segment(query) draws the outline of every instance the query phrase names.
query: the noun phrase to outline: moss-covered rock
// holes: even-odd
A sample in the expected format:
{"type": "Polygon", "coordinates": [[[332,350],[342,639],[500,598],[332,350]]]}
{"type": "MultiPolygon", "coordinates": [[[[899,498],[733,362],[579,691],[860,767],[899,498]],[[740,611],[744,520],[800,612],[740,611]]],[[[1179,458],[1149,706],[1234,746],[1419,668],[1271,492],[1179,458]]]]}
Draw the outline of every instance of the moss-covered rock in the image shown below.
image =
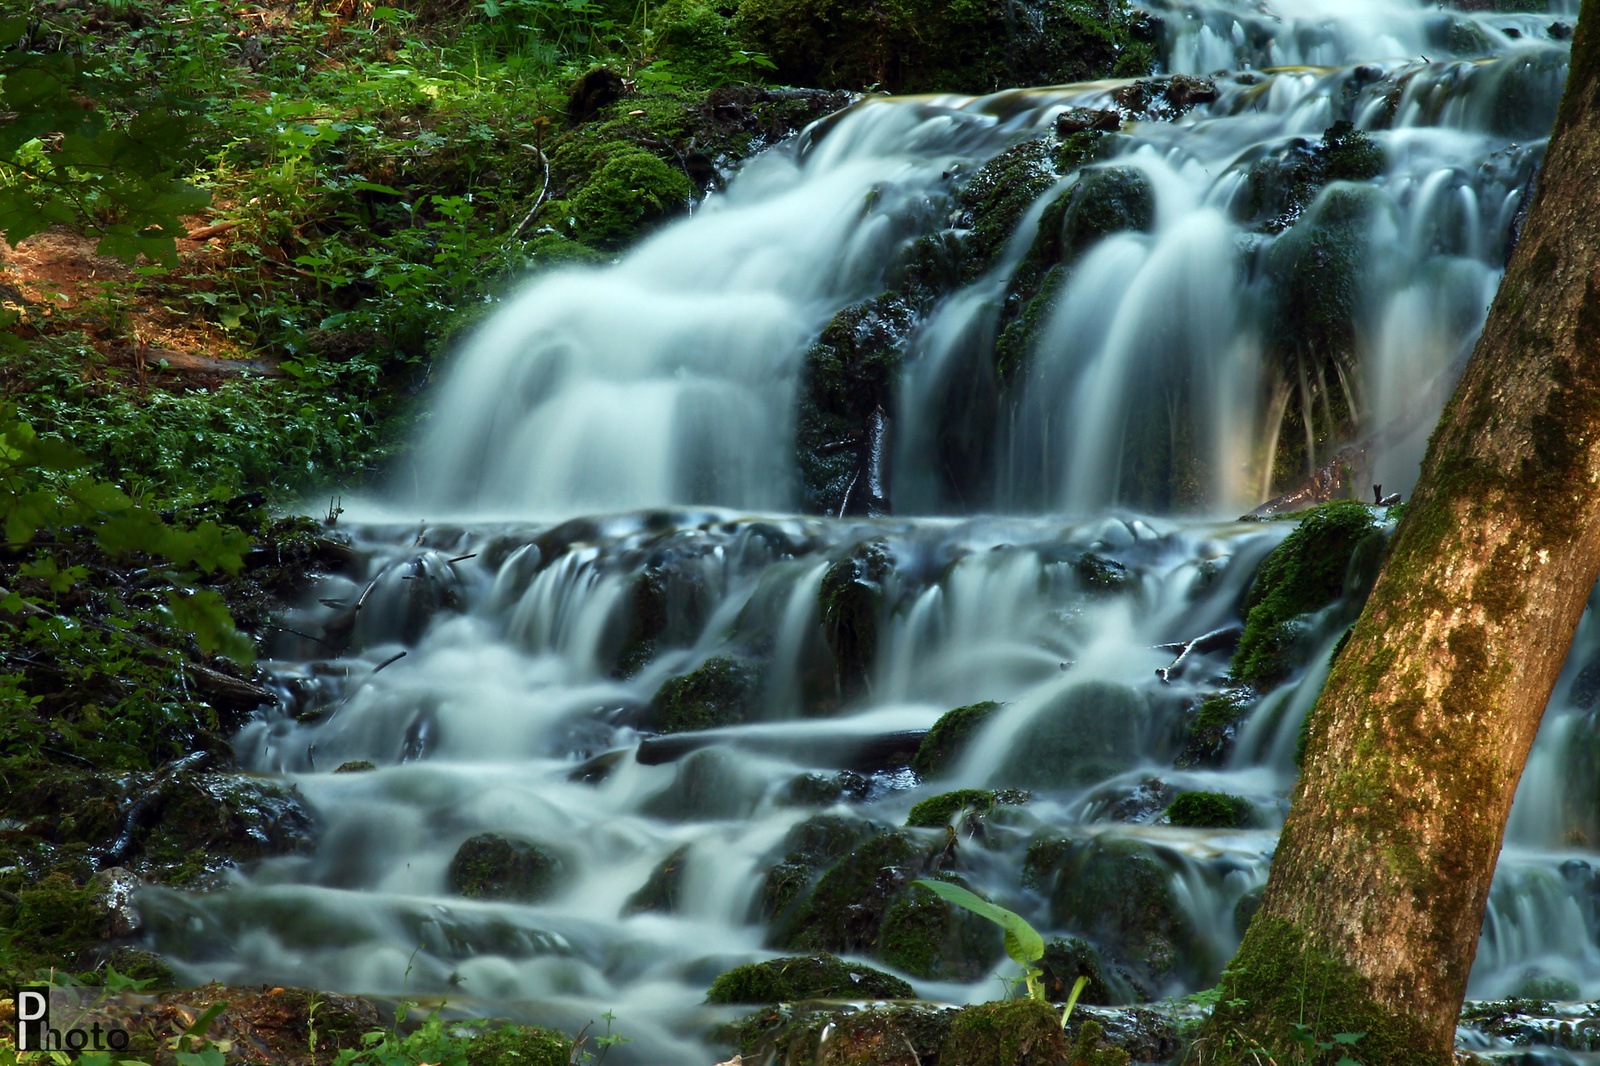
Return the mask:
{"type": "Polygon", "coordinates": [[[369,760],[349,760],[336,767],[332,772],[341,774],[348,773],[357,773],[375,771],[377,766],[369,760]]]}
{"type": "Polygon", "coordinates": [[[1242,686],[1227,689],[1207,696],[1198,707],[1184,747],[1174,762],[1177,769],[1224,766],[1232,750],[1238,728],[1248,714],[1256,699],[1254,690],[1242,686]]]}
{"type": "Polygon", "coordinates": [[[845,801],[859,802],[867,799],[871,791],[871,782],[860,774],[847,770],[830,775],[808,773],[799,775],[791,781],[781,801],[798,806],[828,806],[845,801]]]}
{"type": "Polygon", "coordinates": [[[1252,164],[1247,176],[1247,196],[1240,202],[1245,214],[1241,220],[1264,232],[1277,233],[1287,228],[1297,220],[1327,183],[1335,181],[1368,181],[1382,174],[1384,163],[1382,149],[1369,135],[1356,129],[1347,121],[1338,122],[1327,129],[1317,144],[1297,138],[1252,164]]]}
{"type": "Polygon", "coordinates": [[[1127,1050],[1114,1046],[1107,1040],[1104,1028],[1098,1020],[1090,1019],[1082,1023],[1072,1044],[1067,1062],[1072,1066],[1128,1066],[1131,1056],[1127,1050]]]}
{"type": "Polygon", "coordinates": [[[826,1032],[826,1061],[829,1066],[909,1066],[919,1060],[925,1063],[935,1063],[955,1011],[935,1005],[895,1004],[858,1009],[854,1007],[822,1008],[781,1006],[755,1012],[725,1030],[718,1038],[738,1046],[745,1062],[809,1064],[816,1062],[819,1043],[826,1032]]]}
{"type": "Polygon", "coordinates": [[[877,657],[879,619],[883,604],[884,583],[892,567],[892,557],[886,543],[876,542],[857,546],[848,557],[835,564],[825,573],[818,592],[819,611],[827,642],[834,657],[841,698],[851,699],[865,692],[877,657]]]}
{"type": "Polygon", "coordinates": [[[672,782],[641,805],[640,812],[658,818],[675,821],[733,819],[749,816],[767,786],[765,780],[752,773],[738,758],[724,748],[714,747],[696,751],[679,762],[672,782]]]}
{"type": "Polygon", "coordinates": [[[1307,651],[1295,619],[1333,603],[1344,590],[1346,574],[1355,549],[1376,527],[1373,509],[1353,501],[1340,501],[1321,506],[1306,514],[1299,526],[1263,562],[1245,601],[1245,628],[1229,671],[1238,682],[1264,687],[1280,682],[1305,661],[1307,651]]]}
{"type": "Polygon", "coordinates": [[[621,916],[625,917],[643,912],[676,913],[681,905],[682,895],[683,873],[690,849],[687,844],[674,851],[656,866],[643,886],[629,897],[622,908],[621,916]]]}
{"type": "Polygon", "coordinates": [[[1057,1012],[1048,1004],[1032,1000],[1020,1000],[985,1004],[966,1008],[952,1017],[949,1032],[941,1049],[939,1061],[980,1066],[1057,1066],[1067,1060],[1069,1050],[1057,1012]]]}
{"type": "Polygon", "coordinates": [[[1075,931],[1114,951],[1122,959],[1157,981],[1178,970],[1193,970],[1199,960],[1192,957],[1198,946],[1195,933],[1174,896],[1166,866],[1147,845],[1133,839],[1103,836],[1084,842],[1044,839],[1030,846],[1025,865],[1025,879],[1050,895],[1052,924],[1075,931]]]}
{"type": "Polygon", "coordinates": [[[768,920],[777,919],[780,925],[789,910],[803,895],[819,871],[843,858],[867,838],[881,831],[882,827],[858,819],[820,813],[797,824],[786,835],[782,848],[783,857],[769,872],[764,883],[762,897],[762,916],[768,920]]]}
{"type": "Polygon", "coordinates": [[[448,868],[447,877],[451,890],[467,898],[531,903],[548,899],[560,891],[568,877],[567,864],[556,852],[544,845],[490,833],[484,833],[469,838],[460,845],[448,868]]]}
{"type": "Polygon", "coordinates": [[[716,977],[707,995],[708,1002],[720,1004],[762,1004],[814,999],[911,999],[915,994],[911,986],[901,979],[866,966],[844,962],[828,954],[780,958],[739,966],[716,977]]]}
{"type": "Polygon", "coordinates": [[[832,0],[742,0],[736,18],[737,29],[777,63],[779,77],[792,83],[861,89],[875,87],[898,93],[945,91],[984,93],[1018,85],[1050,84],[1146,73],[1154,65],[1153,26],[1117,0],[1037,0],[1021,9],[990,0],[967,0],[951,4],[920,0],[896,0],[865,7],[832,0]]]}
{"type": "Polygon", "coordinates": [[[1196,828],[1244,828],[1255,824],[1255,807],[1248,799],[1230,794],[1199,791],[1178,793],[1166,813],[1171,825],[1196,828]]]}
{"type": "MultiPolygon", "coordinates": [[[[876,954],[888,964],[917,978],[969,982],[982,978],[1004,955],[1003,933],[996,924],[946,901],[922,886],[913,886],[892,903],[885,914],[876,954]]],[[[957,877],[940,873],[936,878],[972,888],[957,877]]]]}
{"type": "Polygon", "coordinates": [[[761,681],[760,670],[754,663],[721,654],[708,659],[693,671],[670,678],[661,685],[650,704],[649,721],[656,732],[666,733],[693,731],[742,724],[752,719],[757,707],[761,681]]]}
{"type": "Polygon", "coordinates": [[[681,211],[690,199],[693,189],[687,176],[647,151],[635,148],[617,150],[569,202],[569,209],[577,237],[585,243],[602,248],[616,248],[667,218],[681,211]]]}
{"type": "Polygon", "coordinates": [[[1236,931],[1240,937],[1244,935],[1250,923],[1260,906],[1263,893],[1261,887],[1245,892],[1236,903],[1233,910],[1233,917],[1236,931]]]}
{"type": "Polygon", "coordinates": [[[915,828],[942,828],[950,824],[957,814],[964,810],[981,817],[1001,805],[1020,805],[1031,801],[1031,794],[1021,789],[1003,789],[998,791],[963,789],[937,795],[918,802],[908,814],[905,826],[915,828]]]}
{"type": "Polygon", "coordinates": [[[976,734],[1003,704],[993,701],[985,701],[953,709],[942,715],[924,738],[911,763],[912,770],[925,779],[935,779],[951,772],[965,752],[976,734]]]}
{"type": "Polygon", "coordinates": [[[1092,680],[1067,688],[1022,726],[990,784],[1038,790],[1077,787],[1095,783],[1128,768],[1142,744],[1150,710],[1143,694],[1133,687],[1092,680]]]}
{"type": "Polygon", "coordinates": [[[1123,1001],[1123,997],[1116,994],[1107,981],[1098,951],[1086,941],[1077,937],[1054,937],[1046,942],[1044,954],[1038,964],[1042,972],[1041,982],[1047,998],[1053,1002],[1065,1002],[1079,978],[1087,978],[1086,982],[1077,1002],[1088,1005],[1109,1005],[1123,1001]]]}
{"type": "Polygon", "coordinates": [[[925,845],[907,832],[888,832],[864,841],[825,873],[797,907],[778,935],[778,946],[783,949],[854,954],[876,954],[885,914],[907,885],[925,872],[930,856],[925,845]]]}

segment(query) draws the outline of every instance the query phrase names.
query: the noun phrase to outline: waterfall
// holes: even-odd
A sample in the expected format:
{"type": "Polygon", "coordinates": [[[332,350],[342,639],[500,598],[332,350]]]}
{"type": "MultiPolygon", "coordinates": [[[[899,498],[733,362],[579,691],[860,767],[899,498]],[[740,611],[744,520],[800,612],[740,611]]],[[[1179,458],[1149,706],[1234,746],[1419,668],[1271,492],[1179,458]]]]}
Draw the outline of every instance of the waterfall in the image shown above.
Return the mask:
{"type": "MultiPolygon", "coordinates": [[[[892,290],[918,248],[971,240],[961,191],[1005,152],[1048,144],[1063,113],[1123,107],[1125,82],[1014,90],[988,97],[867,98],[748,163],[720,192],[610,265],[542,274],[507,299],[444,372],[407,495],[383,506],[427,525],[370,522],[349,528],[365,570],[325,580],[285,621],[266,666],[285,699],[234,738],[242,765],[296,787],[320,820],[310,853],[260,862],[206,893],[150,889],[140,898],[151,941],[187,979],[304,984],[391,996],[443,996],[464,1009],[576,1028],[611,1009],[634,1042],[610,1049],[619,1063],[706,1063],[705,1033],[733,1013],[702,1003],[711,978],[734,964],[784,953],[766,895],[798,828],[821,815],[846,835],[902,826],[915,802],[955,788],[1029,790],[959,849],[969,883],[1047,930],[1092,939],[1128,995],[1182,993],[1210,985],[1239,941],[1286,810],[1299,731],[1348,616],[1338,603],[1310,621],[1300,671],[1254,702],[1227,760],[1182,757],[1201,704],[1227,684],[1229,641],[1186,643],[1234,627],[1255,572],[1291,526],[1232,519],[1358,438],[1371,481],[1408,493],[1427,434],[1480,328],[1502,271],[1512,219],[1541,155],[1564,75],[1571,2],[1534,13],[1461,13],[1401,0],[1168,0],[1149,9],[1165,26],[1169,72],[1210,77],[1214,90],[1175,116],[1131,119],[1084,165],[1037,172],[1037,191],[987,260],[925,301],[902,338],[892,386],[889,517],[805,516],[796,440],[809,351],[840,310],[892,290]],[[1013,378],[996,385],[995,356],[1037,241],[1109,182],[1139,191],[1138,224],[1096,235],[1058,268],[1013,378]],[[1156,933],[1094,910],[1039,874],[1039,854],[1134,856],[1167,915],[1156,933]],[[527,902],[465,898],[451,885],[457,848],[486,832],[539,844],[563,873],[555,891],[527,902]],[[949,710],[989,702],[969,744],[942,779],[918,777],[907,757],[949,710]],[[1235,795],[1254,813],[1232,830],[1174,827],[1161,814],[1184,791],[1235,795]],[[703,729],[662,733],[672,694],[696,683],[718,691],[729,712],[703,729]],[[1325,162],[1344,145],[1369,154],[1347,172],[1325,162]],[[295,635],[349,631],[347,649],[295,635]]],[[[1587,615],[1519,792],[1471,984],[1475,996],[1541,989],[1600,996],[1600,631],[1587,615]]],[[[978,978],[918,977],[918,994],[963,1003],[991,998],[1003,960],[978,978]]],[[[905,830],[931,848],[944,829],[905,830]]]]}

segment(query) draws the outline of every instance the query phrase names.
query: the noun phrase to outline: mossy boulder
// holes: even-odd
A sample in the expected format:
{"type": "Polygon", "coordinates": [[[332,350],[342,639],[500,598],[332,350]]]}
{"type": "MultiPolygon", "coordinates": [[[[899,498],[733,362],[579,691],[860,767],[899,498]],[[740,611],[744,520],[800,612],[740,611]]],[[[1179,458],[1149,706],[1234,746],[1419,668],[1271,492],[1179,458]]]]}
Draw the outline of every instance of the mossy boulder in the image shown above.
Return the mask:
{"type": "Polygon", "coordinates": [[[1285,680],[1309,653],[1295,619],[1333,603],[1344,592],[1346,575],[1355,549],[1377,526],[1373,509],[1355,501],[1339,501],[1321,506],[1307,513],[1296,529],[1264,560],[1245,600],[1245,629],[1229,669],[1235,681],[1264,688],[1285,680]]]}
{"type": "Polygon", "coordinates": [[[1065,1002],[1079,978],[1088,979],[1077,1002],[1088,1005],[1108,1005],[1125,1001],[1108,983],[1098,951],[1086,941],[1077,937],[1054,937],[1046,942],[1044,954],[1038,964],[1042,972],[1041,981],[1047,998],[1053,1002],[1065,1002]]]}
{"type": "Polygon", "coordinates": [[[1195,932],[1174,895],[1168,868],[1150,847],[1135,839],[1101,836],[1086,842],[1045,839],[1030,846],[1025,863],[1024,880],[1049,894],[1052,924],[1078,933],[1114,951],[1117,956],[1158,981],[1174,972],[1195,970],[1195,932]]]}
{"type": "Polygon", "coordinates": [[[937,795],[921,801],[914,805],[909,813],[905,825],[912,828],[942,828],[951,824],[953,819],[964,810],[975,816],[982,816],[1001,806],[1016,806],[1029,802],[1032,797],[1027,791],[1017,789],[987,790],[963,789],[937,795]]]}
{"type": "Polygon", "coordinates": [[[348,760],[335,768],[332,772],[338,774],[368,772],[377,770],[376,765],[369,760],[348,760]]]}
{"type": "Polygon", "coordinates": [[[866,691],[878,651],[878,626],[884,600],[884,583],[892,567],[892,557],[886,543],[874,542],[857,546],[848,557],[837,562],[825,573],[818,592],[819,611],[826,639],[834,658],[841,698],[851,699],[866,691]]]}
{"type": "Polygon", "coordinates": [[[1335,181],[1368,181],[1381,175],[1385,164],[1382,149],[1370,136],[1342,120],[1325,130],[1319,143],[1296,137],[1252,164],[1246,178],[1247,194],[1240,202],[1245,213],[1242,220],[1263,232],[1278,233],[1294,223],[1328,183],[1335,181]]]}
{"type": "Polygon", "coordinates": [[[1150,711],[1144,695],[1132,687],[1103,681],[1087,681],[1065,689],[1021,727],[1011,748],[991,780],[992,785],[1040,790],[1071,788],[1092,784],[1126,770],[1142,747],[1150,711]]]}
{"type": "Polygon", "coordinates": [[[783,846],[783,858],[770,869],[764,882],[762,896],[762,916],[768,920],[777,919],[781,926],[796,902],[802,898],[819,871],[843,858],[864,840],[880,831],[881,827],[853,818],[822,814],[798,823],[786,835],[783,846]]]}
{"type": "MultiPolygon", "coordinates": [[[[922,979],[970,982],[983,977],[1004,955],[1003,933],[996,924],[940,898],[925,887],[912,886],[887,908],[879,935],[877,956],[901,971],[922,979]]],[[[940,873],[937,878],[970,889],[960,878],[940,873]]]]}
{"type": "Polygon", "coordinates": [[[629,897],[622,908],[621,916],[626,917],[643,912],[677,913],[682,901],[683,874],[690,850],[689,845],[684,845],[671,853],[654,868],[643,886],[629,897]]]}
{"type": "Polygon", "coordinates": [[[1248,799],[1230,794],[1199,791],[1191,791],[1178,794],[1166,813],[1171,825],[1195,828],[1245,828],[1255,824],[1255,807],[1248,799]]]}
{"type": "Polygon", "coordinates": [[[695,731],[745,723],[751,720],[757,708],[762,675],[758,666],[750,661],[727,655],[719,655],[708,659],[693,671],[667,679],[657,691],[650,704],[649,720],[654,730],[663,733],[695,731]]]}
{"type": "Polygon", "coordinates": [[[924,779],[935,779],[951,772],[964,754],[978,731],[1003,705],[995,701],[985,701],[953,709],[941,716],[925,736],[911,763],[911,769],[924,779]]]}
{"type": "Polygon", "coordinates": [[[1223,766],[1232,751],[1239,726],[1247,716],[1256,699],[1254,690],[1242,686],[1227,689],[1207,696],[1198,707],[1184,747],[1175,760],[1175,766],[1180,769],[1223,766]]]}
{"type": "Polygon", "coordinates": [[[641,813],[662,819],[678,821],[732,819],[748,816],[766,790],[767,782],[749,770],[741,760],[724,748],[714,747],[694,752],[679,762],[672,783],[641,804],[641,813]]]}
{"type": "Polygon", "coordinates": [[[805,511],[836,515],[843,506],[869,429],[868,422],[875,410],[895,411],[892,389],[922,307],[904,293],[887,293],[850,306],[836,314],[802,361],[797,424],[797,456],[805,511]]]}
{"type": "Polygon", "coordinates": [[[568,879],[568,864],[554,851],[545,845],[484,832],[469,838],[460,845],[448,868],[447,877],[451,890],[466,898],[530,903],[545,900],[557,894],[568,879]]]}
{"type": "Polygon", "coordinates": [[[977,1066],[1059,1066],[1068,1059],[1069,1047],[1064,1036],[1059,1015],[1051,1005],[1032,1000],[1019,1000],[966,1007],[952,1018],[948,1034],[940,1051],[939,1061],[977,1066]]]}
{"type": "Polygon", "coordinates": [[[899,94],[941,91],[984,93],[1019,85],[1051,84],[1147,73],[1154,66],[1153,25],[1118,0],[1035,0],[1021,9],[993,0],[938,3],[933,0],[893,0],[865,7],[834,0],[742,0],[735,18],[735,29],[774,60],[779,78],[790,83],[857,89],[875,87],[899,94]]]}
{"type": "Polygon", "coordinates": [[[783,949],[854,954],[876,954],[885,914],[911,881],[925,873],[930,859],[928,847],[910,833],[900,831],[880,834],[860,844],[824,874],[797,907],[778,935],[778,946],[783,949]]]}
{"type": "Polygon", "coordinates": [[[843,801],[860,802],[868,798],[872,787],[870,780],[853,771],[846,770],[829,775],[812,772],[799,775],[791,781],[780,801],[797,806],[830,806],[843,801]]]}
{"type": "Polygon", "coordinates": [[[1128,1066],[1131,1056],[1127,1050],[1113,1045],[1108,1040],[1102,1024],[1097,1019],[1088,1019],[1081,1024],[1071,1046],[1067,1062],[1071,1066],[1128,1066]]]}
{"type": "Polygon", "coordinates": [[[818,1061],[817,1049],[825,1033],[827,1066],[910,1066],[913,1062],[938,1063],[938,1053],[956,1011],[932,1004],[899,1004],[872,1006],[864,1009],[799,1006],[791,1005],[755,1012],[721,1032],[717,1038],[739,1047],[744,1062],[810,1064],[818,1061]]]}
{"type": "Polygon", "coordinates": [[[579,189],[569,202],[569,210],[578,239],[595,247],[617,248],[680,210],[690,201],[693,188],[687,176],[648,151],[636,148],[615,151],[589,182],[579,189]]]}
{"type": "Polygon", "coordinates": [[[913,988],[901,979],[866,966],[845,962],[824,953],[807,956],[780,958],[739,966],[717,977],[708,991],[707,1002],[719,1004],[761,1004],[813,999],[912,999],[915,995],[913,988]]]}

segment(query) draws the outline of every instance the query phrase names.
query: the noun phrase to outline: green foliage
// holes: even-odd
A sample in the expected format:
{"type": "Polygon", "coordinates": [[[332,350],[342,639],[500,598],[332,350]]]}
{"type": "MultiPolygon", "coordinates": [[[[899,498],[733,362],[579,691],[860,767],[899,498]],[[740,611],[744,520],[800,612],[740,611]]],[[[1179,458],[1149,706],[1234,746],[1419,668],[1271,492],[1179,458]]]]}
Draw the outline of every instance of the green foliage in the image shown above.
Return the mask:
{"type": "Polygon", "coordinates": [[[1229,670],[1233,677],[1240,682],[1264,687],[1286,679],[1303,654],[1301,633],[1295,619],[1331,604],[1343,592],[1346,572],[1356,547],[1377,525],[1372,509],[1356,501],[1340,501],[1319,506],[1306,514],[1299,525],[1263,562],[1245,602],[1246,624],[1229,670]]]}
{"type": "MultiPolygon", "coordinates": [[[[361,1048],[343,1048],[333,1059],[334,1066],[497,1066],[513,1061],[520,1066],[568,1066],[574,1051],[573,1043],[552,1031],[530,1026],[507,1026],[478,1035],[463,1032],[461,1023],[447,1024],[435,1009],[419,1027],[402,1037],[397,1031],[380,1030],[363,1034],[361,1048]]],[[[397,1026],[405,1021],[406,1006],[402,1004],[397,1017],[397,1026]]]]}
{"type": "Polygon", "coordinates": [[[1023,973],[1018,982],[1026,986],[1028,998],[1043,1002],[1045,995],[1040,979],[1043,972],[1037,964],[1044,954],[1045,947],[1043,939],[1033,927],[1017,914],[987,901],[961,886],[943,881],[916,880],[913,885],[927,889],[945,900],[999,925],[1004,933],[1004,943],[1007,954],[1022,967],[1023,973]]]}
{"type": "Polygon", "coordinates": [[[192,158],[195,123],[190,102],[130,85],[102,60],[42,49],[42,34],[31,33],[27,16],[0,18],[0,109],[13,116],[0,126],[0,232],[12,245],[54,224],[83,224],[101,233],[99,251],[131,261],[141,254],[171,262],[177,237],[185,231],[179,217],[202,208],[210,197],[178,178],[184,161],[192,158]]]}

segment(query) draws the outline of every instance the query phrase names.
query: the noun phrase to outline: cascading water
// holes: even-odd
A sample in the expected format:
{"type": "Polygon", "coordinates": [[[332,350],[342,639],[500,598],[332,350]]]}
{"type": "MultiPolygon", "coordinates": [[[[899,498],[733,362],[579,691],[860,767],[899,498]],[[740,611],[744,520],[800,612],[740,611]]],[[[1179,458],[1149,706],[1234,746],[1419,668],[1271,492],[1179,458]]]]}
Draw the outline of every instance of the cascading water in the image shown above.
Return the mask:
{"type": "MultiPolygon", "coordinates": [[[[1332,426],[1364,437],[1373,480],[1407,489],[1425,436],[1493,298],[1520,194],[1536,166],[1564,76],[1563,13],[1462,15],[1395,1],[1174,3],[1162,7],[1171,71],[1215,74],[1215,93],[1172,121],[1129,122],[1093,167],[1053,177],[990,263],[937,298],[907,337],[893,393],[890,504],[917,519],[797,517],[796,414],[808,346],[840,309],[881,292],[919,239],[952,236],[955,190],[1004,149],[1050,128],[1064,109],[1117,107],[1120,82],[964,98],[871,99],[750,162],[720,195],[608,268],[541,277],[503,307],[449,371],[409,482],[432,525],[356,527],[367,573],[328,580],[292,619],[271,665],[284,699],[236,738],[243,765],[293,782],[321,819],[314,851],[263,863],[203,895],[150,889],[141,902],[153,944],[194,980],[295,982],[358,992],[432,995],[573,1030],[610,1008],[635,1042],[612,1050],[618,1062],[705,1063],[709,981],[732,964],[784,952],[778,873],[819,811],[854,840],[902,823],[915,801],[958,788],[1031,790],[958,849],[961,876],[1049,931],[1087,934],[1106,954],[1123,995],[1181,992],[1210,984],[1237,943],[1285,809],[1300,721],[1316,694],[1343,617],[1331,607],[1306,671],[1258,701],[1224,766],[1174,768],[1202,699],[1225,682],[1230,643],[1204,641],[1175,667],[1173,645],[1235,626],[1254,572],[1288,526],[1118,512],[1127,503],[1236,515],[1325,457],[1332,426]],[[998,398],[967,389],[977,367],[991,377],[1003,306],[1057,198],[1113,168],[1148,191],[1149,219],[1084,248],[1036,325],[1030,359],[998,398]],[[1166,924],[1152,931],[1119,918],[1115,900],[1047,891],[1027,873],[1050,847],[1093,858],[1128,854],[1166,902],[1166,924]],[[464,899],[449,888],[458,847],[485,832],[541,845],[555,886],[534,903],[464,899]],[[1308,157],[1340,119],[1371,135],[1383,166],[1294,203],[1263,178],[1308,157]],[[906,766],[921,736],[952,707],[998,701],[946,777],[924,782],[906,766]],[[1259,828],[1202,831],[1163,824],[1158,815],[1183,790],[1230,793],[1253,802],[1259,828]],[[952,419],[987,402],[1002,413],[986,423],[974,498],[944,468],[952,419]],[[1337,352],[1284,328],[1321,285],[1337,291],[1337,352]],[[704,729],[653,735],[697,684],[730,709],[704,729]],[[1152,455],[1164,456],[1167,489],[1140,495],[1152,455]],[[851,590],[872,589],[865,615],[841,621],[851,590]],[[1339,274],[1334,254],[1355,249],[1360,270],[1339,274]],[[1017,517],[949,517],[989,507],[1017,517]],[[353,650],[327,659],[336,632],[353,650]],[[361,759],[377,770],[331,773],[361,759]]],[[[1600,628],[1586,619],[1518,796],[1472,982],[1474,996],[1531,988],[1600,995],[1600,628]]],[[[916,980],[920,995],[963,1002],[992,996],[989,962],[916,980]]],[[[936,848],[944,829],[912,829],[910,838],[936,848]]]]}

